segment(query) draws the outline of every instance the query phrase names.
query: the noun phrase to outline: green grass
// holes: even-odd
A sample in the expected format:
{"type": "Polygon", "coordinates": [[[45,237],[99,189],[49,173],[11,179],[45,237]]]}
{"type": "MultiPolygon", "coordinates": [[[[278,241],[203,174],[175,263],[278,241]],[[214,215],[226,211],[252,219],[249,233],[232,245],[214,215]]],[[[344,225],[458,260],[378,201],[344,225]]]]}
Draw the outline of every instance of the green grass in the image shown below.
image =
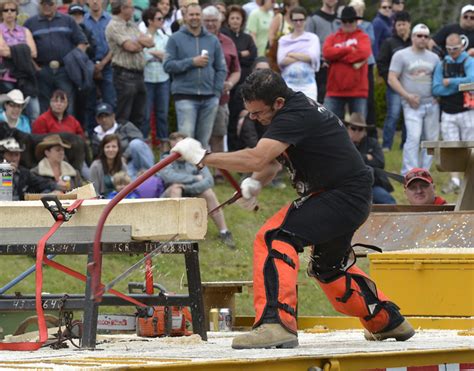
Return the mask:
{"type": "MultiPolygon", "coordinates": [[[[260,208],[256,213],[247,212],[234,204],[225,208],[226,221],[237,242],[237,250],[231,251],[219,241],[214,224],[210,221],[206,240],[200,243],[200,260],[201,276],[203,281],[252,280],[252,242],[256,232],[266,219],[295,197],[294,191],[289,186],[281,191],[270,188],[265,188],[259,198],[260,208]]],[[[299,315],[332,315],[336,314],[313,279],[308,278],[305,272],[308,261],[308,250],[300,256],[299,287],[299,315]]],[[[173,292],[185,292],[186,277],[183,257],[178,255],[162,255],[154,259],[154,279],[173,292]]],[[[45,266],[44,292],[55,293],[83,293],[85,284],[45,266]]],[[[0,263],[0,287],[28,267],[34,264],[34,258],[18,256],[2,256],[0,263]]],[[[141,257],[136,256],[105,256],[103,267],[103,282],[109,281],[141,257]]],[[[399,174],[401,161],[401,152],[399,148],[399,136],[397,136],[393,151],[386,154],[386,170],[399,174]]],[[[56,260],[85,274],[86,264],[85,256],[58,256],[56,260]]],[[[252,298],[244,289],[244,293],[237,295],[237,314],[253,315],[252,298]]],[[[35,284],[33,275],[17,286],[11,292],[33,293],[35,284]]],[[[230,197],[233,191],[229,185],[218,185],[215,190],[221,202],[230,197]]],[[[398,203],[406,203],[402,185],[392,182],[395,188],[394,196],[398,203]]],[[[444,174],[432,171],[436,183],[442,185],[448,178],[448,174],[444,174]]],[[[133,308],[120,307],[101,309],[106,312],[131,312],[133,308]]],[[[129,281],[143,281],[144,272],[138,272],[130,277],[129,281]]],[[[368,270],[368,262],[364,259],[360,259],[359,264],[363,270],[368,270]]],[[[448,202],[455,202],[456,195],[447,195],[448,202]]],[[[126,283],[120,283],[117,288],[126,291],[126,283]]]]}

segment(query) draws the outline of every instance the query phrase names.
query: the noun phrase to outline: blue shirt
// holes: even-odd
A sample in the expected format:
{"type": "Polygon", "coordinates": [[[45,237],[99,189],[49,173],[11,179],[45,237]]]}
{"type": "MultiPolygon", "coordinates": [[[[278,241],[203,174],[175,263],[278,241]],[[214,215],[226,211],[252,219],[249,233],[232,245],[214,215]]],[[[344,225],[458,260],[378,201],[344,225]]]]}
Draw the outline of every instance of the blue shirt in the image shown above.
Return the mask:
{"type": "Polygon", "coordinates": [[[96,49],[95,60],[98,61],[102,60],[107,54],[109,51],[109,47],[106,38],[105,34],[105,30],[107,26],[111,19],[111,15],[107,12],[103,11],[97,22],[90,13],[85,13],[83,24],[92,32],[96,45],[96,49]]]}
{"type": "Polygon", "coordinates": [[[34,16],[30,18],[23,25],[31,31],[37,47],[38,55],[36,59],[39,64],[46,64],[54,60],[63,62],[63,57],[79,44],[87,44],[87,38],[72,17],[57,12],[50,21],[41,15],[34,16]]]}
{"type": "MultiPolygon", "coordinates": [[[[25,133],[31,133],[31,125],[29,120],[26,116],[22,115],[20,115],[16,124],[15,128],[25,133]]],[[[1,109],[0,112],[0,121],[4,121],[7,122],[7,119],[5,113],[3,109],[1,109]]]]}

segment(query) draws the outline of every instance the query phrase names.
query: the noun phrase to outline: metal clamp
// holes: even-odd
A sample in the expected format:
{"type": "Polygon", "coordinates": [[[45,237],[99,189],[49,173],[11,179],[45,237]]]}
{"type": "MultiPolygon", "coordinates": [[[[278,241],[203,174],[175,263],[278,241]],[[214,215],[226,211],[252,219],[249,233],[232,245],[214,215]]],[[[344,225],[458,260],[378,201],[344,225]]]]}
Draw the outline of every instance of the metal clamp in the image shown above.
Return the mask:
{"type": "Polygon", "coordinates": [[[74,210],[69,211],[63,207],[56,195],[48,195],[41,198],[41,200],[44,206],[52,215],[55,221],[62,220],[67,221],[76,213],[77,209],[72,209],[74,210]]]}

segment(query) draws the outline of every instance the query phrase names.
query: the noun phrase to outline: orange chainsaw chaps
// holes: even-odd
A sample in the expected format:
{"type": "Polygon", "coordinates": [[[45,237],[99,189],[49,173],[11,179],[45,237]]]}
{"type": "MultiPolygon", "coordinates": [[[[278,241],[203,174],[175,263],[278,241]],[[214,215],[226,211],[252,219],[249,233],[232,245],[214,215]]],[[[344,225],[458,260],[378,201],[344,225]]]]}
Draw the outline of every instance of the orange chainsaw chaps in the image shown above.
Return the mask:
{"type": "MultiPolygon", "coordinates": [[[[281,209],[263,225],[257,234],[254,243],[254,269],[253,273],[255,320],[254,326],[258,326],[268,304],[266,293],[264,272],[266,264],[270,264],[274,263],[276,268],[278,293],[278,302],[289,307],[295,311],[297,302],[296,286],[299,263],[298,255],[295,249],[289,244],[285,242],[274,239],[268,247],[265,237],[268,232],[279,228],[283,222],[290,206],[290,204],[281,209]],[[295,264],[294,268],[281,259],[270,256],[270,250],[275,249],[278,253],[286,255],[295,264]]],[[[297,330],[296,317],[283,309],[279,308],[277,312],[282,325],[295,334],[297,330]]]]}

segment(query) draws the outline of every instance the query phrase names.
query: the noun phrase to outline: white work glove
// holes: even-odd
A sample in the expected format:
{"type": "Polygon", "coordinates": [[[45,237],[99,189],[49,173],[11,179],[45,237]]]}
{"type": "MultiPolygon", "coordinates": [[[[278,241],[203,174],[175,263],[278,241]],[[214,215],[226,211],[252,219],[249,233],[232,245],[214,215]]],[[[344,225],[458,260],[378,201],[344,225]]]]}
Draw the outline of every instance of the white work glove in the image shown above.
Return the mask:
{"type": "Polygon", "coordinates": [[[237,202],[242,208],[249,210],[254,210],[257,205],[257,196],[260,192],[262,187],[261,182],[257,180],[250,177],[243,180],[241,184],[241,189],[242,197],[237,202]]]}
{"type": "Polygon", "coordinates": [[[184,139],[183,139],[176,144],[171,150],[171,152],[179,153],[184,160],[194,165],[198,165],[202,161],[206,154],[206,150],[202,148],[201,143],[195,139],[189,137],[184,139]]]}

